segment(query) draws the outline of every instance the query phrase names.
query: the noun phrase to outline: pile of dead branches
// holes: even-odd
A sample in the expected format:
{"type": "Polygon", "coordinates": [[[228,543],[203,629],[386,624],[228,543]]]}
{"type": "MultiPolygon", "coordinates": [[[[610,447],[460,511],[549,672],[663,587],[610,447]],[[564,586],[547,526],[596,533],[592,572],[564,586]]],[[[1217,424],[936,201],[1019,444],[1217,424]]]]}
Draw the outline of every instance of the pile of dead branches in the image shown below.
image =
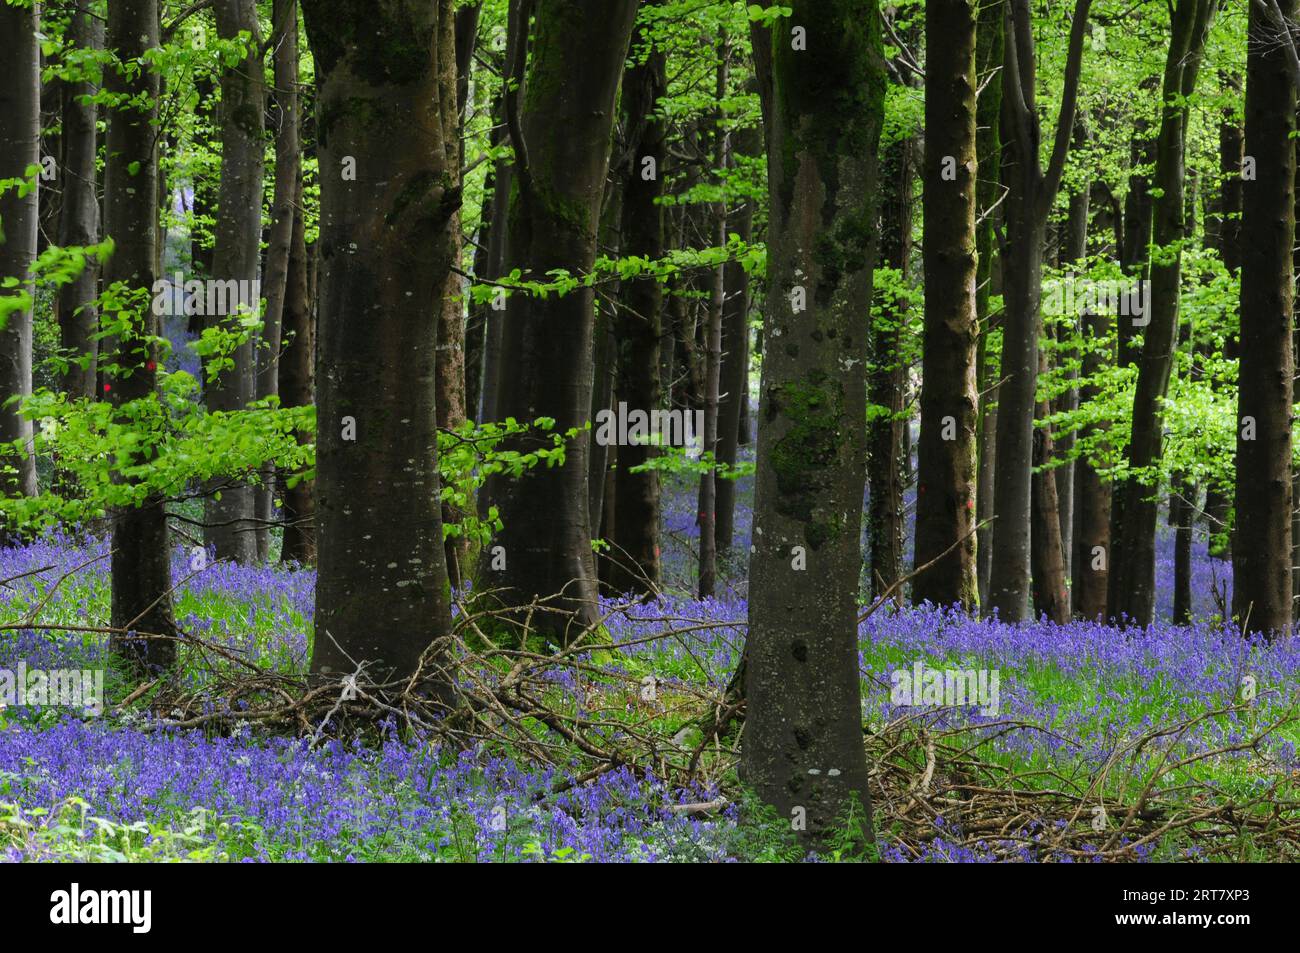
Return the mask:
{"type": "MultiPolygon", "coordinates": [[[[969,852],[982,859],[1136,862],[1166,844],[1175,844],[1183,859],[1295,861],[1300,858],[1300,781],[1266,755],[1266,744],[1277,740],[1280,727],[1295,724],[1295,709],[1289,709],[1238,742],[1195,752],[1180,743],[1197,724],[1245,710],[1245,705],[1217,709],[1142,734],[1116,746],[1098,765],[1074,758],[1036,770],[1017,769],[989,756],[1000,739],[1014,732],[1054,734],[1028,721],[1008,720],[939,728],[944,711],[934,710],[902,717],[869,736],[876,827],[906,855],[918,859],[969,852]],[[1236,796],[1195,775],[1196,765],[1218,762],[1247,753],[1265,769],[1247,797],[1236,796]]],[[[1082,744],[1056,735],[1055,740],[1082,752],[1082,744]]]]}
{"type": "MultiPolygon", "coordinates": [[[[184,676],[164,676],[144,682],[114,708],[147,708],[152,717],[141,723],[146,730],[201,729],[223,734],[255,726],[270,733],[295,734],[317,743],[323,739],[394,730],[463,749],[493,745],[536,764],[552,766],[581,780],[621,767],[676,783],[724,781],[736,761],[735,737],[727,737],[744,705],[726,696],[727,672],[712,671],[696,649],[701,636],[731,629],[738,655],[740,636],[734,624],[680,617],[637,617],[655,634],[616,642],[603,634],[610,617],[632,605],[612,606],[601,623],[580,632],[563,647],[537,645],[533,635],[539,615],[552,610],[543,600],[523,610],[460,607],[452,633],[428,646],[418,671],[398,680],[377,679],[365,662],[340,679],[270,672],[229,647],[189,634],[178,635],[185,654],[184,676]],[[661,641],[676,641],[699,667],[699,679],[662,680],[637,663],[637,652],[661,641]]],[[[166,636],[132,631],[133,639],[149,640],[166,636]]]]}

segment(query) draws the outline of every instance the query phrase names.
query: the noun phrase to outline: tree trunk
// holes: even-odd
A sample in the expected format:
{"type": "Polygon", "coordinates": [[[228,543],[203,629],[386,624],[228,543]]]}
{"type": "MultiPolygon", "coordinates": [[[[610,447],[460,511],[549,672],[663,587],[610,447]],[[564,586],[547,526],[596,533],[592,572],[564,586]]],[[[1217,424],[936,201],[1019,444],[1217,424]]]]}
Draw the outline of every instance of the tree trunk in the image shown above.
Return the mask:
{"type": "MultiPolygon", "coordinates": [[[[637,5],[635,0],[541,0],[537,6],[533,55],[524,89],[523,115],[510,120],[517,159],[510,211],[506,273],[517,267],[535,279],[558,267],[579,275],[589,273],[595,258],[601,199],[608,166],[613,114],[637,5]]],[[[596,585],[587,494],[589,433],[584,431],[567,443],[564,465],[537,467],[516,480],[494,479],[503,527],[495,543],[503,548],[507,566],[490,584],[510,606],[524,606],[541,596],[555,612],[535,613],[533,624],[562,641],[571,621],[580,628],[596,624],[596,585]]],[[[591,353],[594,312],[592,291],[588,288],[543,299],[516,293],[510,300],[503,332],[499,412],[528,422],[544,415],[555,419],[558,434],[584,425],[589,417],[592,380],[591,353]]],[[[545,434],[511,443],[515,449],[527,450],[550,444],[545,434]]]]}
{"type": "MultiPolygon", "coordinates": [[[[0,466],[15,468],[16,473],[0,478],[0,490],[7,494],[34,495],[37,491],[35,460],[30,448],[33,438],[32,421],[21,415],[19,404],[9,399],[29,397],[32,392],[33,307],[35,288],[30,269],[37,252],[39,202],[36,187],[20,198],[18,188],[10,184],[0,192],[0,279],[16,279],[16,288],[0,291],[0,296],[26,295],[29,303],[12,311],[0,312],[0,443],[22,443],[23,451],[0,453],[0,466]]],[[[27,169],[40,163],[39,13],[34,3],[26,8],[0,4],[0,35],[7,37],[7,79],[0,86],[0,182],[10,179],[26,180],[27,169]]],[[[0,524],[0,545],[14,529],[0,524]]]]}
{"type": "MultiPolygon", "coordinates": [[[[622,253],[657,260],[664,255],[663,207],[659,202],[663,190],[662,167],[665,160],[665,124],[657,113],[658,102],[666,92],[665,53],[657,45],[628,70],[622,88],[622,114],[632,158],[625,169],[622,253]]],[[[657,455],[656,447],[643,442],[618,447],[614,484],[612,548],[608,558],[607,581],[613,592],[651,593],[660,585],[662,572],[659,543],[660,513],[660,481],[658,471],[631,472],[657,455]]],[[[615,402],[649,411],[661,406],[660,347],[664,295],[659,281],[648,276],[622,282],[620,306],[615,312],[615,402]]]]}
{"type": "MultiPolygon", "coordinates": [[[[63,140],[65,156],[58,242],[65,247],[87,246],[98,241],[100,221],[97,191],[97,106],[80,102],[80,97],[93,95],[95,88],[90,82],[63,83],[63,140]]],[[[75,358],[62,378],[61,385],[69,397],[90,399],[96,396],[98,343],[97,267],[88,259],[84,271],[58,292],[58,315],[61,347],[75,358]],[[76,361],[77,356],[86,362],[84,366],[76,361]]],[[[81,9],[72,13],[69,40],[76,49],[102,51],[104,44],[104,22],[81,9]]]]}
{"type": "MultiPolygon", "coordinates": [[[[315,401],[314,384],[315,332],[314,310],[308,289],[308,261],[302,205],[302,181],[299,177],[283,314],[284,352],[279,362],[279,392],[283,407],[310,406],[315,401]]],[[[284,527],[280,561],[310,565],[316,562],[316,537],[314,523],[314,482],[297,475],[284,474],[282,505],[284,527]]],[[[314,439],[312,432],[298,432],[298,443],[312,443],[314,439]]]]}
{"type": "MultiPolygon", "coordinates": [[[[1211,238],[1226,269],[1233,275],[1239,274],[1241,259],[1240,229],[1243,191],[1242,168],[1244,150],[1243,134],[1239,119],[1231,110],[1226,110],[1219,127],[1219,159],[1220,185],[1215,208],[1207,220],[1207,238],[1211,238]]],[[[1233,492],[1230,486],[1212,484],[1207,488],[1204,515],[1210,537],[1209,554],[1212,558],[1229,559],[1231,554],[1231,538],[1230,511],[1233,492]]],[[[1228,334],[1224,343],[1224,358],[1233,359],[1238,357],[1238,335],[1228,334]]],[[[1220,74],[1221,85],[1240,92],[1240,77],[1229,74],[1220,74]]]]}
{"type": "MultiPolygon", "coordinates": [[[[1110,539],[1111,485],[1085,457],[1080,457],[1075,464],[1071,576],[1071,594],[1072,612],[1076,617],[1089,620],[1103,619],[1106,613],[1110,539]]],[[[1105,367],[1114,362],[1114,350],[1107,347],[1111,317],[1105,309],[1090,309],[1081,316],[1082,353],[1080,357],[1082,384],[1078,393],[1081,403],[1086,404],[1102,397],[1102,387],[1094,381],[1105,367]]],[[[1117,208],[1107,206],[1098,211],[1099,216],[1109,217],[1116,234],[1114,253],[1118,255],[1122,242],[1122,221],[1117,208]]],[[[1088,440],[1108,428],[1105,423],[1087,425],[1078,434],[1079,441],[1088,440]]],[[[1104,228],[1104,222],[1099,217],[1099,229],[1104,228]]]]}
{"type": "MultiPolygon", "coordinates": [[[[278,31],[273,58],[276,132],[274,194],[266,263],[264,290],[267,304],[257,362],[256,396],[260,401],[279,394],[279,367],[283,337],[283,318],[301,168],[301,146],[299,134],[298,71],[298,0],[275,0],[272,13],[273,29],[278,31]]],[[[262,470],[261,481],[255,492],[257,558],[262,563],[269,558],[270,534],[276,483],[275,466],[267,465],[262,470]]]]}
{"type": "MultiPolygon", "coordinates": [[[[1163,253],[1153,256],[1145,326],[1140,326],[1143,336],[1127,458],[1130,469],[1140,472],[1157,464],[1162,451],[1162,423],[1161,404],[1167,392],[1176,350],[1181,276],[1181,244],[1187,234],[1184,197],[1185,141],[1187,118],[1186,100],[1194,91],[1206,37],[1218,0],[1180,0],[1172,13],[1172,36],[1163,79],[1161,120],[1156,152],[1152,245],[1163,253]]],[[[1155,538],[1158,509],[1157,484],[1141,477],[1129,477],[1115,486],[1122,518],[1112,529],[1112,564],[1110,568],[1110,616],[1147,626],[1155,619],[1155,538]]],[[[1119,319],[1134,323],[1133,316],[1119,319]]]]}
{"type": "Polygon", "coordinates": [[[318,386],[316,520],[319,548],[312,672],[333,677],[351,674],[362,661],[373,679],[414,674],[424,650],[450,630],[449,584],[444,553],[437,461],[435,375],[439,299],[453,263],[455,213],[462,197],[452,186],[456,106],[441,78],[454,54],[451,29],[452,0],[440,0],[408,10],[352,0],[303,0],[306,24],[318,71],[322,266],[317,373],[318,386]]]}
{"type": "Polygon", "coordinates": [[[993,502],[997,409],[997,369],[988,345],[990,333],[996,323],[990,307],[990,300],[999,271],[994,268],[997,207],[1001,200],[1000,175],[1002,146],[1000,136],[1001,84],[995,72],[1001,68],[1003,56],[1003,12],[1000,4],[983,4],[978,15],[976,48],[978,92],[976,145],[977,153],[977,173],[976,194],[979,219],[976,226],[977,260],[976,304],[979,328],[976,356],[979,397],[977,490],[976,494],[977,586],[981,607],[989,606],[989,581],[992,563],[993,502]]]}
{"type": "Polygon", "coordinates": [[[934,565],[916,575],[912,582],[912,601],[974,608],[978,606],[975,523],[976,433],[978,405],[975,370],[978,323],[976,306],[977,262],[975,237],[977,160],[976,4],[970,0],[931,0],[926,5],[927,68],[925,84],[925,119],[926,139],[923,201],[926,226],[923,237],[925,297],[915,560],[918,569],[937,559],[934,565]]]}
{"type": "MultiPolygon", "coordinates": [[[[875,309],[869,333],[869,365],[866,384],[869,413],[867,428],[868,543],[871,599],[878,599],[901,577],[903,561],[903,442],[906,372],[899,349],[910,303],[902,294],[893,300],[882,299],[875,309]]],[[[906,287],[912,248],[913,189],[916,143],[905,137],[885,148],[879,172],[881,195],[879,249],[880,267],[898,270],[898,287],[906,287]]],[[[903,592],[895,591],[894,602],[902,604],[903,592]]]]}
{"type": "MultiPolygon", "coordinates": [[[[717,457],[722,365],[723,332],[726,280],[725,264],[720,264],[712,269],[706,327],[704,331],[705,358],[703,452],[716,462],[717,457]]],[[[710,467],[700,477],[698,496],[700,539],[698,597],[703,599],[715,596],[717,581],[716,501],[718,480],[716,467],[710,467]]],[[[719,62],[716,70],[715,99],[719,105],[714,117],[714,165],[718,175],[722,177],[729,162],[729,137],[723,126],[722,104],[727,94],[729,49],[724,35],[718,45],[719,62]]],[[[725,246],[727,239],[727,209],[725,200],[718,200],[711,207],[716,245],[725,246]]],[[[720,180],[717,184],[722,189],[725,183],[720,180]]]]}
{"type": "MultiPolygon", "coordinates": [[[[1300,468],[1292,459],[1291,474],[1292,489],[1291,506],[1291,611],[1292,622],[1300,621],[1300,468]]],[[[1297,301],[1293,286],[1293,309],[1291,327],[1293,371],[1300,360],[1300,323],[1296,315],[1297,301]]],[[[1293,196],[1296,222],[1300,222],[1300,154],[1297,154],[1297,176],[1293,196]]],[[[1300,247],[1293,242],[1292,267],[1294,275],[1300,272],[1300,247]]],[[[1292,395],[1293,403],[1292,415],[1295,419],[1295,377],[1293,372],[1292,395]]],[[[1296,103],[1300,110],[1300,92],[1296,103]]],[[[1300,126],[1300,111],[1296,122],[1300,126]]]]}
{"type": "MultiPolygon", "coordinates": [[[[105,87],[115,102],[125,104],[108,108],[105,179],[105,234],[115,242],[115,251],[104,267],[105,285],[121,281],[130,289],[152,290],[155,278],[158,223],[155,127],[159,87],[158,75],[148,68],[131,71],[107,68],[105,87]]],[[[176,635],[172,606],[170,567],[171,550],[163,500],[156,496],[114,514],[111,545],[112,627],[165,637],[176,635]]],[[[149,307],[128,316],[126,332],[112,340],[105,375],[109,398],[115,408],[149,397],[155,391],[157,351],[152,338],[158,334],[158,321],[149,307]]],[[[121,0],[109,6],[106,44],[123,64],[133,64],[160,47],[157,0],[121,0]]],[[[176,659],[176,643],[169,638],[136,640],[115,633],[110,644],[138,670],[170,667],[176,659]]]]}
{"type": "MultiPolygon", "coordinates": [[[[593,377],[590,414],[594,434],[600,412],[615,409],[616,339],[617,304],[619,292],[616,282],[612,282],[597,291],[596,312],[592,351],[593,377]]],[[[612,258],[620,255],[625,172],[612,170],[606,185],[598,242],[598,254],[612,258]]],[[[588,485],[588,510],[596,536],[603,539],[602,530],[609,470],[616,455],[616,448],[592,439],[590,446],[588,485]]],[[[620,152],[628,162],[625,145],[620,152]]]]}
{"type": "Polygon", "coordinates": [[[782,26],[773,31],[773,95],[769,139],[769,300],[765,317],[769,347],[763,365],[745,685],[748,708],[741,760],[743,779],[816,847],[852,812],[852,828],[872,840],[871,803],[863,743],[857,628],[862,492],[865,458],[865,368],[860,359],[868,328],[874,259],[876,154],[883,117],[884,77],[879,16],[874,5],[793,0],[790,22],[806,30],[806,49],[793,49],[791,33],[782,26]]]}
{"type": "MultiPolygon", "coordinates": [[[[482,424],[483,367],[486,338],[488,303],[471,300],[468,304],[465,347],[465,391],[466,411],[468,418],[482,424]]],[[[488,259],[487,244],[490,240],[491,224],[491,211],[496,198],[493,171],[489,170],[485,179],[484,194],[480,225],[476,236],[472,270],[476,280],[488,278],[488,259]]]]}
{"type": "Polygon", "coordinates": [[[1192,606],[1191,579],[1192,533],[1192,522],[1195,511],[1195,487],[1181,480],[1175,486],[1175,490],[1170,499],[1170,517],[1175,531],[1174,590],[1172,620],[1175,625],[1185,625],[1190,623],[1192,606]]]}
{"type": "MultiPolygon", "coordinates": [[[[202,281],[212,277],[214,245],[212,231],[212,220],[215,213],[216,195],[210,176],[199,172],[194,177],[190,222],[191,276],[202,281]]],[[[195,141],[208,150],[214,150],[215,100],[215,88],[208,76],[201,76],[194,82],[198,101],[195,111],[196,128],[194,133],[195,141]]],[[[188,316],[187,331],[197,336],[203,331],[206,319],[197,309],[188,316]]],[[[206,394],[207,387],[206,376],[201,374],[201,389],[206,394]]]]}
{"type": "MultiPolygon", "coordinates": [[[[465,338],[467,282],[456,270],[449,270],[441,291],[438,318],[435,378],[435,402],[438,428],[455,431],[465,423],[466,416],[465,369],[465,338]]],[[[464,100],[461,93],[457,39],[467,28],[463,18],[471,8],[464,8],[455,15],[439,19],[439,49],[453,52],[438,60],[439,101],[445,105],[443,114],[445,159],[443,188],[458,194],[462,187],[463,150],[461,113],[464,100]]],[[[445,542],[445,558],[450,584],[458,589],[471,569],[472,552],[469,539],[462,535],[448,537],[445,542]]],[[[453,209],[450,231],[452,269],[460,269],[463,243],[460,210],[453,209]]],[[[450,504],[442,506],[443,524],[458,523],[467,516],[450,504]]]]}
{"type": "MultiPolygon", "coordinates": [[[[749,275],[740,263],[732,261],[726,264],[724,278],[723,328],[717,459],[724,467],[733,468],[737,462],[743,409],[748,402],[749,386],[749,352],[748,348],[750,293],[749,275]]],[[[737,480],[721,478],[716,484],[716,537],[719,554],[727,554],[733,547],[737,480]]],[[[733,210],[727,230],[737,235],[743,243],[752,239],[753,200],[747,198],[733,210]]],[[[742,155],[757,155],[761,147],[758,130],[751,127],[736,131],[733,137],[733,150],[742,155]]]]}
{"type": "MultiPolygon", "coordinates": [[[[1069,458],[1076,442],[1073,429],[1067,429],[1056,438],[1056,450],[1064,461],[1055,471],[1056,488],[1058,492],[1060,533],[1066,580],[1071,578],[1073,560],[1074,498],[1076,461],[1069,458]]],[[[1060,262],[1062,270],[1086,257],[1090,209],[1090,187],[1086,178],[1069,197],[1067,217],[1061,243],[1060,262]]],[[[1057,399],[1053,409],[1058,412],[1074,412],[1079,406],[1079,391],[1076,383],[1078,374],[1073,365],[1081,357],[1071,344],[1061,349],[1061,363],[1065,365],[1063,376],[1072,383],[1069,389],[1057,399]]],[[[1064,342],[1073,340],[1081,332],[1081,315],[1070,312],[1056,328],[1058,337],[1064,342]]],[[[1075,147],[1080,148],[1086,145],[1089,135],[1086,123],[1081,116],[1075,126],[1075,147]]]]}
{"type": "MultiPolygon", "coordinates": [[[[212,282],[240,282],[241,295],[228,295],[225,313],[206,315],[207,326],[237,330],[241,316],[239,304],[246,305],[249,313],[257,314],[259,296],[242,297],[242,291],[256,287],[260,258],[264,157],[264,117],[266,93],[262,60],[257,48],[260,38],[255,0],[221,0],[215,8],[218,32],[223,39],[232,39],[245,30],[253,36],[248,53],[236,66],[225,68],[221,76],[221,171],[216,219],[212,282]]],[[[230,559],[241,564],[252,564],[257,557],[253,487],[242,476],[212,480],[205,508],[204,543],[220,559],[230,559]]],[[[254,396],[254,345],[251,339],[239,345],[230,356],[234,366],[223,367],[205,389],[208,410],[215,412],[241,411],[254,396]]]]}
{"type": "MultiPolygon", "coordinates": [[[[1252,3],[1249,16],[1245,119],[1245,154],[1254,160],[1254,178],[1244,177],[1241,231],[1245,241],[1241,261],[1241,319],[1236,476],[1236,532],[1233,548],[1233,614],[1243,631],[1285,636],[1291,630],[1291,444],[1293,377],[1292,333],[1295,158],[1296,92],[1289,78],[1283,48],[1268,15],[1252,3]]],[[[1288,21],[1297,15],[1296,0],[1277,0],[1288,21]]]]}
{"type": "MultiPolygon", "coordinates": [[[[1063,624],[1068,620],[1070,612],[1069,594],[1065,585],[1064,545],[1061,535],[1060,506],[1057,494],[1056,470],[1044,469],[1054,455],[1053,433],[1049,427],[1036,426],[1034,432],[1033,458],[1034,470],[1031,489],[1031,547],[1032,595],[1035,617],[1046,617],[1054,623],[1063,624]]],[[[1037,403],[1036,416],[1042,420],[1051,413],[1050,402],[1043,400],[1037,403]]],[[[1048,371],[1047,351],[1040,349],[1038,357],[1040,375],[1048,371]]]]}
{"type": "Polygon", "coordinates": [[[1005,309],[996,444],[994,555],[990,576],[990,605],[1004,621],[1017,622],[1026,619],[1030,585],[1031,474],[1033,455],[1035,396],[1038,368],[1038,336],[1043,252],[1048,216],[1058,191],[1074,125],[1084,36],[1091,0],[1077,0],[1072,17],[1062,99],[1049,166],[1041,170],[1039,152],[1039,120],[1035,96],[1036,68],[1029,0],[1008,0],[1005,17],[1002,122],[1003,138],[1007,145],[1003,171],[1008,190],[1005,202],[1007,249],[1003,260],[1005,309]]]}
{"type": "MultiPolygon", "coordinates": [[[[504,268],[506,239],[508,230],[509,200],[513,178],[513,165],[503,158],[494,163],[490,226],[486,241],[485,266],[483,272],[476,272],[476,278],[492,280],[499,279],[504,268]]],[[[505,312],[495,300],[484,308],[484,334],[481,388],[481,422],[495,422],[501,419],[498,409],[499,382],[501,377],[501,348],[505,312]]],[[[506,137],[503,98],[499,113],[495,113],[497,129],[491,141],[494,146],[500,146],[506,137]]],[[[489,500],[491,487],[482,487],[479,496],[480,511],[485,513],[489,500]]]]}

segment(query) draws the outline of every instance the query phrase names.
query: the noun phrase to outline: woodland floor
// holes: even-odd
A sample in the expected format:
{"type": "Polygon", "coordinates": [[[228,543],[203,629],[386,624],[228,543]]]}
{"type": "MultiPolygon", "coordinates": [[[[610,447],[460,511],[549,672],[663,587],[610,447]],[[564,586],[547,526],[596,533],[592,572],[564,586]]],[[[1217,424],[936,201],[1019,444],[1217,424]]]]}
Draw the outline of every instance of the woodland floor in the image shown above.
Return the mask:
{"type": "MultiPolygon", "coordinates": [[[[882,859],[896,861],[1236,859],[1297,859],[1300,645],[1246,642],[1216,619],[1215,591],[1230,574],[1227,563],[1210,560],[1198,539],[1194,582],[1197,622],[1185,628],[1161,621],[1143,632],[1086,623],[1009,626],[928,608],[876,612],[861,625],[865,738],[875,763],[876,825],[882,859]],[[925,665],[998,670],[1001,706],[995,716],[971,708],[903,707],[890,702],[890,671],[925,665]],[[1246,674],[1255,676],[1258,698],[1241,698],[1246,674]]],[[[544,764],[503,742],[456,747],[391,728],[364,741],[285,736],[236,721],[234,730],[169,728],[134,705],[95,717],[13,708],[0,711],[0,858],[24,859],[719,861],[799,858],[786,822],[754,809],[734,776],[734,732],[707,746],[691,772],[610,765],[586,772],[581,758],[544,764]]],[[[617,678],[579,683],[562,669],[552,679],[557,698],[590,693],[633,710],[636,683],[652,673],[662,694],[640,717],[677,736],[724,691],[738,657],[746,614],[743,574],[732,572],[725,597],[703,602],[678,594],[635,608],[612,608],[607,627],[615,643],[650,640],[590,657],[617,678]]],[[[49,539],[0,555],[0,667],[102,667],[109,661],[103,637],[24,626],[106,624],[109,584],[104,545],[49,539]]],[[[216,564],[177,589],[176,615],[185,631],[279,672],[302,670],[312,615],[312,572],[216,564]]],[[[693,567],[693,488],[677,482],[665,496],[664,553],[673,592],[688,593],[693,567]]],[[[1161,592],[1172,591],[1172,539],[1165,535],[1159,565],[1161,592]]],[[[857,860],[872,854],[847,836],[830,856],[857,860]]],[[[751,510],[740,504],[737,549],[747,550],[751,510]]],[[[176,578],[189,574],[178,548],[176,578]]]]}

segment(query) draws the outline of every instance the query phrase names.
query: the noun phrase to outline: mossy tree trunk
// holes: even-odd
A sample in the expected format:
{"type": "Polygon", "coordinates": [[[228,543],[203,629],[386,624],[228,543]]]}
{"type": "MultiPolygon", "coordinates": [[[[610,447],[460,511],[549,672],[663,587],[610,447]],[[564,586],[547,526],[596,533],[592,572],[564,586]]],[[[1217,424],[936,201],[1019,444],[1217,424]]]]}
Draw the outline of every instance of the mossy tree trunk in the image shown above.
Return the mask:
{"type": "Polygon", "coordinates": [[[862,732],[857,627],[863,480],[865,476],[865,363],[876,238],[876,156],[882,123],[885,79],[880,20],[874,5],[792,0],[792,14],[773,28],[773,93],[769,139],[769,296],[765,324],[766,347],[760,394],[754,540],[752,552],[745,685],[748,710],[742,749],[743,779],[816,846],[853,811],[853,825],[871,839],[871,808],[862,732]]]}
{"type": "MultiPolygon", "coordinates": [[[[505,273],[517,267],[529,277],[543,280],[553,268],[584,276],[594,264],[602,196],[607,173],[616,98],[638,5],[634,0],[540,0],[536,8],[532,55],[522,95],[521,112],[509,119],[516,152],[515,178],[510,205],[505,273]]],[[[503,527],[493,545],[502,546],[506,568],[487,573],[487,582],[508,605],[524,606],[541,597],[553,611],[533,615],[535,627],[563,640],[571,624],[583,627],[597,623],[596,584],[587,483],[590,431],[567,442],[564,465],[536,467],[519,479],[497,478],[491,496],[498,503],[503,527]]],[[[555,419],[555,433],[583,427],[589,420],[592,382],[593,294],[589,288],[543,298],[513,294],[504,313],[498,415],[529,422],[543,416],[555,419]]],[[[514,442],[514,448],[525,451],[551,443],[548,434],[514,442]]]]}

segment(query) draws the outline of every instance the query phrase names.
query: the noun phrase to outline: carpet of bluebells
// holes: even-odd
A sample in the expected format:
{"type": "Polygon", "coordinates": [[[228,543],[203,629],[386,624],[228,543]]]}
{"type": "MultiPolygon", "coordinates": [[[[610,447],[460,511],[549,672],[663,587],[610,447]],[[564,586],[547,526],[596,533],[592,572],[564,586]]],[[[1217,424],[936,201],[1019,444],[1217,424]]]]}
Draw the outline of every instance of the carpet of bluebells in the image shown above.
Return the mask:
{"type": "MultiPolygon", "coordinates": [[[[740,821],[736,805],[709,814],[671,809],[717,796],[714,790],[680,790],[619,770],[553,794],[564,778],[487,750],[453,752],[390,732],[386,741],[368,744],[267,737],[248,729],[227,735],[158,730],[139,715],[90,716],[47,709],[0,709],[0,857],[7,859],[306,861],[434,860],[635,861],[727,861],[777,858],[785,848],[740,821]]],[[[938,712],[939,721],[1019,720],[1051,731],[1015,730],[998,736],[996,756],[1011,765],[1094,768],[1122,743],[1152,728],[1233,703],[1247,673],[1259,681],[1258,705],[1247,714],[1204,720],[1180,740],[1188,750],[1207,750],[1244,735],[1259,721],[1294,704],[1300,654],[1294,642],[1250,643],[1214,620],[1213,590],[1230,576],[1227,564],[1209,559],[1199,540],[1193,586],[1198,622],[1186,628],[1161,621],[1147,629],[1122,631],[1093,623],[1004,625],[930,607],[875,613],[860,628],[867,723],[883,723],[901,714],[891,701],[889,673],[921,659],[929,665],[995,669],[1001,673],[1001,711],[986,717],[973,708],[938,712]]],[[[53,538],[0,553],[0,632],[0,667],[103,667],[109,662],[101,635],[15,628],[40,603],[43,624],[104,625],[109,606],[106,546],[53,538]]],[[[652,634],[668,619],[717,622],[716,628],[628,649],[663,677],[725,686],[738,659],[746,613],[743,566],[730,566],[725,593],[714,600],[689,599],[696,535],[693,488],[678,480],[664,502],[664,553],[671,595],[609,618],[616,642],[652,634]]],[[[175,608],[182,627],[261,663],[293,670],[305,666],[314,578],[310,570],[213,565],[179,587],[175,608]]],[[[1249,787],[1296,768],[1295,736],[1283,732],[1265,750],[1211,760],[1201,768],[1219,784],[1249,787]]],[[[987,857],[938,836],[921,860],[974,862],[987,857]]],[[[1172,540],[1164,537],[1158,569],[1162,594],[1172,591],[1172,540]]],[[[752,511],[742,501],[737,514],[737,553],[747,552],[752,511]]],[[[187,553],[178,547],[173,568],[177,580],[188,576],[187,553]]],[[[883,859],[903,860],[884,833],[883,859]]],[[[109,698],[124,694],[110,673],[109,698]]],[[[738,497],[749,500],[750,480],[744,479],[738,497]]]]}

